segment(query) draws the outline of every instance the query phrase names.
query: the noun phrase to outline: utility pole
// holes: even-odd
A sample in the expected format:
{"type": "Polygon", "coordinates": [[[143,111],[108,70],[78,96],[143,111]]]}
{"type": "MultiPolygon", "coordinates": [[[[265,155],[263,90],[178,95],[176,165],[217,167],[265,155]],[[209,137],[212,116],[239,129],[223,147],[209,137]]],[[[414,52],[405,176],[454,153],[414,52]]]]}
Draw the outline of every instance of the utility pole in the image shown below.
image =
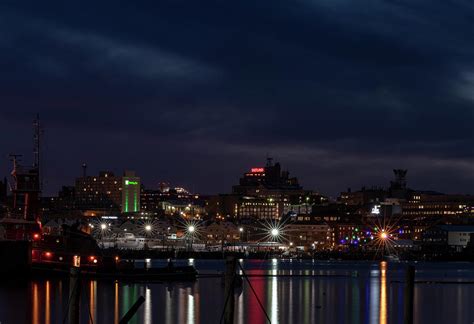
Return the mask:
{"type": "Polygon", "coordinates": [[[236,261],[235,257],[227,257],[226,262],[226,268],[224,286],[225,309],[224,310],[224,324],[233,324],[234,314],[234,305],[235,301],[234,292],[234,281],[236,274],[236,261]]]}
{"type": "Polygon", "coordinates": [[[72,267],[70,270],[69,298],[70,302],[69,301],[68,317],[68,323],[73,324],[79,324],[80,316],[81,284],[80,271],[80,267],[72,267]]]}

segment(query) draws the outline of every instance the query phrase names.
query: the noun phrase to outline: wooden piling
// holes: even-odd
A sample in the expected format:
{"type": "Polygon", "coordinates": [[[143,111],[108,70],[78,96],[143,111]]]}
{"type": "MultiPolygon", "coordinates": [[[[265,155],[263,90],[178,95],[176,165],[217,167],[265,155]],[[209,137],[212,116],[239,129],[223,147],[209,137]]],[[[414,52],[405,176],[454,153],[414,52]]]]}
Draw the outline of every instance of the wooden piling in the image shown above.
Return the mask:
{"type": "Polygon", "coordinates": [[[69,296],[68,320],[68,324],[79,324],[80,320],[80,303],[81,287],[80,268],[76,267],[72,267],[70,270],[69,296]]]}
{"type": "Polygon", "coordinates": [[[226,301],[224,313],[224,324],[233,324],[234,314],[234,305],[235,301],[234,294],[234,277],[236,273],[236,261],[235,257],[229,256],[226,260],[226,268],[224,286],[224,297],[226,301]]]}
{"type": "Polygon", "coordinates": [[[404,300],[404,324],[413,324],[413,320],[414,298],[414,287],[415,271],[415,267],[409,264],[406,271],[405,281],[404,300]]]}

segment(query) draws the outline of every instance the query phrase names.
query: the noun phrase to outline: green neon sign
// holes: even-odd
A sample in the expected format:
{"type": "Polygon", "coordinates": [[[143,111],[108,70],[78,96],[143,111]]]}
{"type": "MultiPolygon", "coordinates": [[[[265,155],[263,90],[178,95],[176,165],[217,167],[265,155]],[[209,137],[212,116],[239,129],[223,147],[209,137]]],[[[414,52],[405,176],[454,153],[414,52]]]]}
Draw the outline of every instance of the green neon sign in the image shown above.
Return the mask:
{"type": "Polygon", "coordinates": [[[133,181],[125,180],[125,185],[138,185],[138,182],[137,181],[133,181]]]}

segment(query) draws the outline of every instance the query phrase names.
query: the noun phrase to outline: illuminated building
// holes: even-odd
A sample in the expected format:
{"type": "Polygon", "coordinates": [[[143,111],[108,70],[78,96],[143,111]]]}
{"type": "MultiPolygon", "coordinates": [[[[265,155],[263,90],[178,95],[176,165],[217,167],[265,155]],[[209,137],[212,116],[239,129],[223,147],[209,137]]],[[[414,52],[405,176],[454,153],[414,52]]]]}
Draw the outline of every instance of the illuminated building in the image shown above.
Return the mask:
{"type": "Polygon", "coordinates": [[[287,223],[285,229],[288,234],[288,241],[292,242],[296,246],[302,246],[306,248],[319,249],[323,249],[332,248],[334,241],[334,234],[331,227],[325,221],[318,221],[307,215],[303,216],[300,216],[301,220],[296,217],[296,219],[287,223]]]}
{"type": "Polygon", "coordinates": [[[135,175],[135,172],[131,171],[126,171],[122,179],[122,204],[121,209],[122,213],[139,212],[140,210],[140,195],[141,189],[140,182],[140,178],[135,175]]]}
{"type": "Polygon", "coordinates": [[[142,188],[140,197],[141,201],[140,206],[141,204],[141,209],[145,211],[156,211],[160,209],[161,209],[162,196],[162,192],[160,190],[146,189],[142,188]]]}
{"type": "Polygon", "coordinates": [[[279,163],[274,164],[272,159],[269,158],[265,167],[253,167],[240,178],[239,184],[232,187],[232,194],[223,194],[212,197],[208,203],[207,208],[209,214],[214,215],[219,219],[223,217],[265,219],[279,219],[285,214],[294,211],[302,211],[309,212],[312,206],[316,203],[320,203],[324,200],[320,195],[314,194],[311,191],[303,190],[296,177],[290,177],[288,171],[282,171],[279,163]]]}
{"type": "Polygon", "coordinates": [[[205,213],[204,206],[204,199],[199,195],[190,193],[185,189],[180,187],[174,188],[166,187],[161,186],[164,183],[160,183],[160,190],[148,189],[141,189],[141,209],[144,211],[149,211],[162,212],[166,215],[179,215],[189,217],[197,217],[205,213]]]}
{"type": "Polygon", "coordinates": [[[160,209],[163,210],[165,215],[179,215],[183,217],[192,217],[190,218],[198,217],[205,213],[205,208],[200,205],[195,204],[191,203],[187,203],[184,201],[161,201],[160,204],[160,209]]]}
{"type": "Polygon", "coordinates": [[[240,178],[239,185],[233,186],[232,191],[234,194],[249,195],[253,195],[261,197],[269,198],[273,196],[279,197],[283,191],[288,194],[293,193],[302,194],[302,188],[299,184],[297,178],[289,178],[289,171],[282,171],[279,163],[273,164],[273,160],[269,158],[265,167],[253,167],[240,178]]]}
{"type": "Polygon", "coordinates": [[[413,192],[410,196],[408,201],[402,204],[402,213],[404,217],[408,219],[423,220],[432,218],[436,218],[448,223],[453,223],[470,221],[474,221],[474,196],[470,195],[454,195],[418,192],[413,192]]]}
{"type": "Polygon", "coordinates": [[[98,176],[84,176],[76,179],[75,185],[76,205],[82,209],[106,209],[119,210],[122,202],[122,178],[115,176],[111,171],[101,171],[98,176]]]}
{"type": "Polygon", "coordinates": [[[457,250],[455,251],[460,251],[468,246],[474,237],[474,226],[456,225],[438,225],[427,229],[426,229],[422,235],[422,241],[425,246],[430,246],[434,248],[449,248],[457,250]]]}
{"type": "Polygon", "coordinates": [[[339,197],[339,201],[347,205],[352,206],[364,206],[376,202],[383,201],[388,195],[387,191],[382,188],[378,187],[367,188],[363,187],[358,191],[353,191],[349,188],[346,192],[342,192],[339,197]]]}
{"type": "Polygon", "coordinates": [[[222,241],[227,242],[236,242],[241,240],[241,234],[237,226],[231,222],[214,222],[206,226],[203,230],[203,237],[207,244],[211,244],[222,243],[222,241]]]}
{"type": "Polygon", "coordinates": [[[272,199],[266,199],[251,197],[242,197],[241,202],[237,206],[237,214],[239,218],[248,219],[246,218],[265,219],[279,219],[281,215],[280,204],[272,199]]]}
{"type": "Polygon", "coordinates": [[[74,191],[75,195],[76,206],[83,210],[94,210],[98,211],[102,210],[119,211],[126,213],[131,212],[136,212],[140,211],[140,178],[136,176],[134,172],[130,171],[126,171],[123,177],[115,176],[113,172],[107,171],[101,171],[98,176],[88,176],[84,174],[84,176],[76,179],[74,191]]]}
{"type": "Polygon", "coordinates": [[[346,205],[359,206],[364,206],[383,201],[388,198],[403,200],[407,199],[409,189],[407,189],[407,183],[406,178],[407,170],[397,169],[393,169],[394,176],[394,180],[390,182],[390,186],[387,190],[381,187],[373,187],[369,188],[363,187],[358,191],[353,191],[349,188],[346,192],[341,193],[338,200],[346,205]]]}

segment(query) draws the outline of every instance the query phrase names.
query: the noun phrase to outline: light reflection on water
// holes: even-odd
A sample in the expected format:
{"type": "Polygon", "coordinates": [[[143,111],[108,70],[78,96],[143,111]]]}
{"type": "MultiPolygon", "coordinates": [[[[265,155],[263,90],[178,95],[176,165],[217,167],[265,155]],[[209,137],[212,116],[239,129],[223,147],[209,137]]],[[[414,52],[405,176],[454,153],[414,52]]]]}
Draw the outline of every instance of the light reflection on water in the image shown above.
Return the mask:
{"type": "Polygon", "coordinates": [[[49,323],[51,322],[50,311],[51,306],[50,293],[50,282],[48,279],[45,284],[45,323],[49,323]]]}
{"type": "Polygon", "coordinates": [[[380,264],[380,313],[379,317],[380,321],[380,324],[386,324],[387,322],[387,280],[386,276],[387,268],[387,262],[383,261],[380,264]]]}
{"type": "MultiPolygon", "coordinates": [[[[403,285],[392,281],[404,279],[403,265],[398,266],[384,262],[377,264],[357,264],[353,263],[325,264],[318,267],[318,263],[293,261],[287,263],[271,260],[265,263],[248,261],[244,264],[249,274],[282,274],[286,273],[349,274],[356,270],[359,276],[325,277],[251,277],[250,281],[273,323],[373,323],[382,324],[403,322],[403,285]]],[[[81,323],[116,323],[136,301],[140,295],[145,296],[145,302],[131,323],[218,323],[223,309],[223,285],[219,278],[207,278],[191,283],[169,283],[129,284],[111,281],[84,281],[81,309],[81,323]]],[[[49,280],[45,281],[33,281],[27,285],[0,285],[0,319],[5,323],[59,323],[63,321],[68,295],[67,281],[49,280]],[[31,311],[17,311],[25,308],[31,311]]],[[[420,285],[415,286],[415,323],[470,323],[474,321],[474,285],[420,285]]],[[[236,323],[265,323],[266,317],[249,287],[245,282],[243,288],[236,296],[236,323]]],[[[428,265],[417,265],[417,277],[449,279],[458,272],[458,279],[474,280],[474,265],[455,265],[440,270],[435,267],[430,270],[428,265]]],[[[205,261],[195,260],[196,267],[203,266],[205,261]]]]}

